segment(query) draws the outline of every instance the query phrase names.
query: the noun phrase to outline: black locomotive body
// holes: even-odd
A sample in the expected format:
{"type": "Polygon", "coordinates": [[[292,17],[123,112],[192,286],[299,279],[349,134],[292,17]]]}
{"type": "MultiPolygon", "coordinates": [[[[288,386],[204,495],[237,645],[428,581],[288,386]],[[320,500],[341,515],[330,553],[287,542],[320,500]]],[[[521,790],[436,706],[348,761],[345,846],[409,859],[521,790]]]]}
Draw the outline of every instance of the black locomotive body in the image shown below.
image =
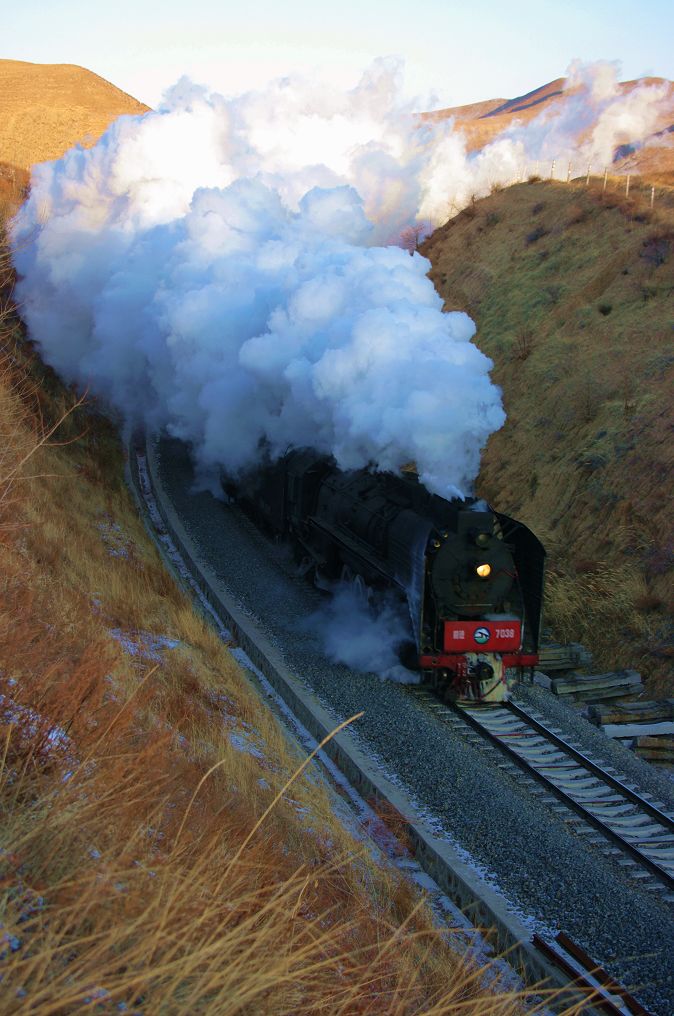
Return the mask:
{"type": "Polygon", "coordinates": [[[545,555],[542,545],[527,527],[477,501],[447,500],[429,493],[413,474],[395,475],[364,470],[341,472],[332,460],[309,450],[293,450],[275,463],[234,484],[223,481],[224,490],[241,502],[274,534],[291,539],[305,569],[313,569],[326,581],[347,577],[369,589],[396,587],[409,605],[415,645],[410,662],[440,691],[458,700],[501,701],[507,690],[507,670],[534,666],[537,661],[545,555]]]}

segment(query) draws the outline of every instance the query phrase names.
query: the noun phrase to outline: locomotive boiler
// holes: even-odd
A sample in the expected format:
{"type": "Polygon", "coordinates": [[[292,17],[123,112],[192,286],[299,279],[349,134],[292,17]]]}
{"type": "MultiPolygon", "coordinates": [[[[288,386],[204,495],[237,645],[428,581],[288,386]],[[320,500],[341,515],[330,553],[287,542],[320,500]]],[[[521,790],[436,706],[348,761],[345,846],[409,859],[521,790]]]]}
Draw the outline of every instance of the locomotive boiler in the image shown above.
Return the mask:
{"type": "Polygon", "coordinates": [[[444,697],[481,702],[501,701],[506,695],[509,680],[520,670],[535,666],[539,642],[545,551],[533,533],[521,523],[475,500],[447,500],[429,493],[414,474],[395,475],[364,470],[344,472],[329,458],[309,450],[292,450],[276,462],[234,483],[223,478],[223,488],[275,535],[292,541],[302,571],[312,571],[325,583],[349,578],[367,594],[376,589],[395,588],[408,603],[414,642],[403,659],[444,697]]]}

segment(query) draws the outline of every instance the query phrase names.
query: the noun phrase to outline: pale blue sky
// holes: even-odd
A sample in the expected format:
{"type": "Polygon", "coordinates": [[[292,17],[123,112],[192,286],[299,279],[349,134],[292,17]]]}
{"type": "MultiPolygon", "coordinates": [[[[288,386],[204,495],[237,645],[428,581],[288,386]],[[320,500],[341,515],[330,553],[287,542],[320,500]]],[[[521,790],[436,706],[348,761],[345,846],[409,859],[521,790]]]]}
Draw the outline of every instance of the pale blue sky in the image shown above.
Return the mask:
{"type": "Polygon", "coordinates": [[[344,87],[354,84],[360,70],[378,56],[397,54],[406,60],[406,91],[410,94],[436,93],[439,106],[518,95],[563,74],[572,58],[620,60],[623,80],[648,74],[674,78],[674,4],[669,0],[560,0],[556,4],[540,0],[471,0],[341,0],[322,6],[318,0],[246,0],[110,0],[102,10],[90,0],[19,0],[6,15],[1,57],[44,63],[74,63],[86,66],[144,102],[155,106],[163,90],[184,73],[227,94],[253,88],[273,77],[299,70],[310,74],[317,68],[322,76],[344,87]]]}

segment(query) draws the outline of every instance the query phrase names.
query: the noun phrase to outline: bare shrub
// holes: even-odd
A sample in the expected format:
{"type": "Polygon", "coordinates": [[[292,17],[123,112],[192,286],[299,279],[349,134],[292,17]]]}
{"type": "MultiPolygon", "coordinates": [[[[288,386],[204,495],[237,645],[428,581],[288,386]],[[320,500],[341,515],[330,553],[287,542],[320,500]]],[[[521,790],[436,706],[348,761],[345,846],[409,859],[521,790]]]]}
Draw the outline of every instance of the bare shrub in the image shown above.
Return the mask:
{"type": "Polygon", "coordinates": [[[577,575],[581,575],[594,574],[599,571],[600,565],[596,559],[586,558],[582,558],[575,562],[575,571],[577,575]]]}
{"type": "Polygon", "coordinates": [[[569,214],[568,225],[583,224],[589,217],[589,210],[579,203],[575,203],[569,207],[569,214]]]}
{"type": "Polygon", "coordinates": [[[533,329],[529,326],[523,326],[518,329],[514,339],[514,346],[516,359],[520,361],[526,360],[533,350],[535,343],[535,338],[533,329]]]}
{"type": "Polygon", "coordinates": [[[622,403],[623,416],[627,420],[631,419],[634,415],[636,411],[637,401],[637,384],[633,375],[626,372],[622,377],[620,385],[619,392],[622,403]]]}
{"type": "Polygon", "coordinates": [[[425,226],[419,223],[415,223],[406,227],[401,231],[399,239],[401,247],[409,252],[411,255],[420,249],[425,233],[425,226]]]}
{"type": "Polygon", "coordinates": [[[665,263],[669,258],[671,251],[672,237],[661,235],[654,235],[644,241],[642,250],[640,255],[643,260],[652,267],[656,268],[665,263]]]}
{"type": "Polygon", "coordinates": [[[468,203],[463,210],[463,215],[470,219],[474,219],[477,214],[477,203],[478,199],[476,194],[472,194],[468,203]]]}
{"type": "Polygon", "coordinates": [[[555,305],[560,301],[563,290],[562,286],[557,284],[550,284],[544,288],[543,293],[548,304],[555,305]]]}
{"type": "Polygon", "coordinates": [[[577,415],[582,422],[587,423],[591,422],[596,416],[603,399],[603,393],[598,390],[597,385],[592,379],[587,378],[579,385],[576,398],[576,407],[577,415]]]}

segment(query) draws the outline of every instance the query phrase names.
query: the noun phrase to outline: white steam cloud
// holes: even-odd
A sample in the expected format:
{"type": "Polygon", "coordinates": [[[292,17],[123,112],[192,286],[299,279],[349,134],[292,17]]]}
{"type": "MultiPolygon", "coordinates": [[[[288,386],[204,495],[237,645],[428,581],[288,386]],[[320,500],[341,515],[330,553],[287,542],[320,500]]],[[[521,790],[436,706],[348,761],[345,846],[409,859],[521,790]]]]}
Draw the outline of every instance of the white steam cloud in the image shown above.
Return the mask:
{"type": "Polygon", "coordinates": [[[414,642],[408,609],[394,594],[374,592],[369,603],[351,583],[341,582],[332,587],[332,598],[302,624],[302,628],[315,634],[321,642],[324,654],[328,659],[364,673],[373,673],[385,679],[404,684],[415,684],[420,682],[420,673],[408,670],[400,661],[397,651],[405,642],[414,642]]]}
{"type": "Polygon", "coordinates": [[[419,175],[422,196],[418,216],[434,222],[457,213],[475,197],[484,197],[496,185],[507,185],[540,168],[541,174],[547,176],[554,160],[564,180],[570,164],[572,178],[586,175],[588,165],[596,175],[611,167],[616,149],[629,142],[638,144],[651,136],[664,116],[674,116],[674,90],[669,82],[637,84],[631,91],[621,89],[618,78],[619,64],[601,61],[588,66],[575,61],[569,68],[564,95],[544,108],[539,115],[525,124],[517,121],[477,152],[468,153],[463,133],[450,129],[432,147],[429,159],[419,175]]]}
{"type": "Polygon", "coordinates": [[[428,487],[446,496],[470,492],[484,442],[505,420],[498,390],[489,380],[490,361],[471,343],[475,324],[463,313],[443,314],[424,259],[385,244],[416,218],[439,221],[496,182],[511,179],[514,168],[596,124],[583,143],[604,152],[625,133],[642,134],[654,122],[660,100],[657,89],[641,89],[620,98],[607,68],[577,72],[578,90],[570,104],[511,131],[472,156],[451,123],[421,125],[414,104],[401,99],[401,63],[381,59],[346,93],[288,78],[261,91],[225,100],[183,80],[172,89],[159,112],[117,120],[92,150],[73,149],[60,160],[34,168],[30,197],[14,222],[13,235],[21,311],[46,360],[62,375],[104,397],[131,421],[164,428],[189,442],[202,471],[222,465],[234,473],[255,463],[263,446],[272,456],[305,444],[334,455],[340,466],[396,470],[413,459],[428,487]]]}
{"type": "Polygon", "coordinates": [[[17,289],[25,317],[47,360],[67,379],[88,385],[131,419],[165,427],[191,444],[202,469],[221,464],[234,473],[256,462],[262,444],[275,457],[291,446],[309,445],[334,456],[341,467],[395,470],[415,459],[425,482],[443,495],[467,491],[478,470],[480,450],[490,433],[505,422],[499,392],[488,379],[491,363],[470,341],[476,327],[464,313],[442,314],[441,301],[426,275],[429,263],[396,247],[371,246],[372,238],[396,231],[418,201],[418,183],[411,168],[419,153],[404,142],[414,134],[411,112],[397,104],[399,67],[380,62],[349,95],[317,94],[280,81],[267,93],[226,101],[181,82],[172,92],[162,112],[118,120],[92,150],[72,150],[61,160],[35,168],[30,198],[15,223],[16,266],[23,278],[17,289]]]}

